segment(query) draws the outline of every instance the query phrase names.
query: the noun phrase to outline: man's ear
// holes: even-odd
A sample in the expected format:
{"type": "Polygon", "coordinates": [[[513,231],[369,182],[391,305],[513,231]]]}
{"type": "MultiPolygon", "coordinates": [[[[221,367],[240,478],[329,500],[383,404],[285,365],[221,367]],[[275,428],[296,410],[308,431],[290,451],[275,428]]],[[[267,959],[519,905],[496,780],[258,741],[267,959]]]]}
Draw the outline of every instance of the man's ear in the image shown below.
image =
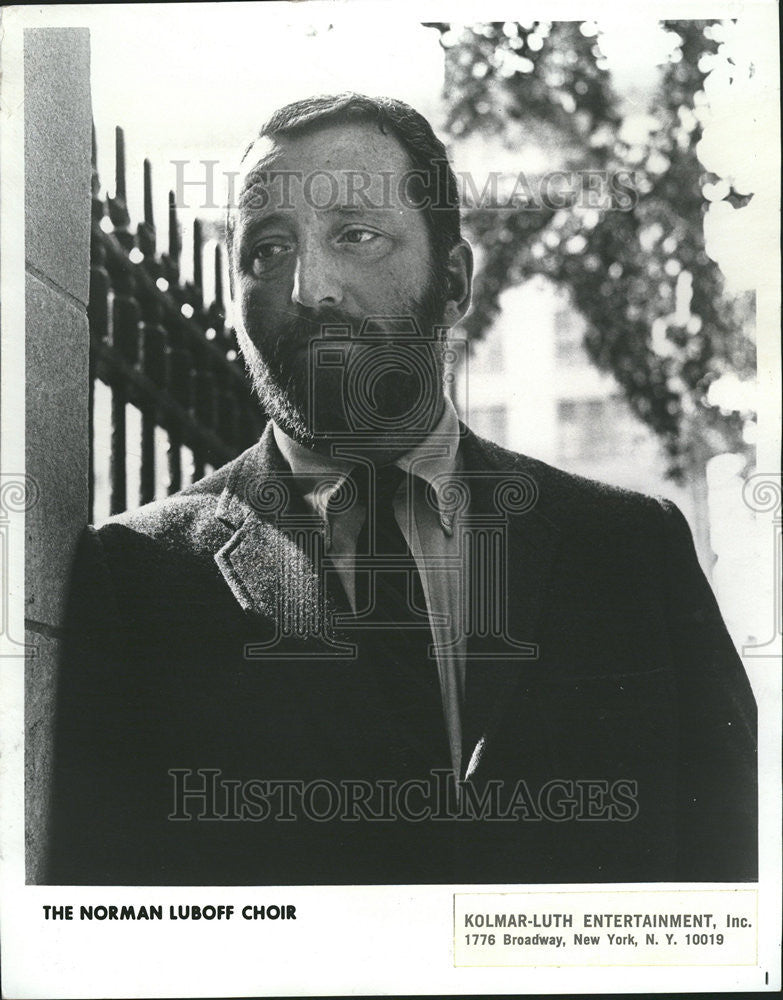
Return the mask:
{"type": "Polygon", "coordinates": [[[443,323],[451,328],[462,319],[470,307],[474,265],[472,249],[469,243],[463,239],[450,250],[447,266],[447,297],[444,309],[443,323]]]}

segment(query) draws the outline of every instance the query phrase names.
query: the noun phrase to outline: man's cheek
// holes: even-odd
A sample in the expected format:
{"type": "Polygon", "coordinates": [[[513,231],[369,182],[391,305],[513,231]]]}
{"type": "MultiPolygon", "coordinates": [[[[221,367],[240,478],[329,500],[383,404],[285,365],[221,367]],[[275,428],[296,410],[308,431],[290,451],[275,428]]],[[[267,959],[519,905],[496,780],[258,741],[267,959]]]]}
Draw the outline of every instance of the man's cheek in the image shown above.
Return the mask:
{"type": "Polygon", "coordinates": [[[376,269],[369,274],[363,274],[360,281],[354,275],[354,285],[356,289],[356,302],[355,313],[360,325],[367,319],[397,318],[410,313],[407,303],[409,289],[400,283],[398,275],[393,272],[379,273],[376,269]]]}
{"type": "Polygon", "coordinates": [[[269,289],[259,289],[257,282],[246,282],[241,290],[240,304],[241,318],[246,330],[255,339],[259,340],[275,326],[275,317],[281,314],[280,304],[275,301],[275,297],[271,295],[269,289]]]}

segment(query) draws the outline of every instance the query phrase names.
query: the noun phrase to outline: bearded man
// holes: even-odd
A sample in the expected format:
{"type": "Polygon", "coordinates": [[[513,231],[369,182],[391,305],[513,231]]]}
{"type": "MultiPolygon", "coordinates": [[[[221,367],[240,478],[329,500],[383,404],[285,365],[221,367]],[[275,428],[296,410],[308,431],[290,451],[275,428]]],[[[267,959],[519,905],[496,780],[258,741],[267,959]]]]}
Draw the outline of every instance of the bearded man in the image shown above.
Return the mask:
{"type": "Polygon", "coordinates": [[[239,197],[226,222],[237,333],[250,378],[270,421],[260,441],[236,460],[176,495],[87,530],[75,568],[70,612],[71,638],[60,673],[49,882],[110,884],[511,883],[754,879],[756,875],[755,707],[750,687],[698,564],[685,520],[673,504],[583,480],[481,440],[459,421],[447,391],[451,329],[469,309],[473,254],[461,235],[456,183],[443,146],[422,115],[398,101],[352,94],[304,100],[276,111],[244,154],[239,197]]]}

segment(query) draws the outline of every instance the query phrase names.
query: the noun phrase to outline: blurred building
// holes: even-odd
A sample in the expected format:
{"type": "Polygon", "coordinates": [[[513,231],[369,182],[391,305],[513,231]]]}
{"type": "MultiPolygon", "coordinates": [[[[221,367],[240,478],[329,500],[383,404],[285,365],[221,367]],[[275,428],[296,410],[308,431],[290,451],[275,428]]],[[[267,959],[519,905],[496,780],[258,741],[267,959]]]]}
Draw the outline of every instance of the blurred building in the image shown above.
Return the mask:
{"type": "Polygon", "coordinates": [[[642,492],[665,495],[679,504],[690,521],[698,515],[692,491],[666,480],[664,455],[654,434],[631,412],[614,377],[598,370],[583,348],[584,320],[569,304],[565,293],[543,278],[537,278],[507,292],[502,299],[502,313],[484,341],[476,344],[458,379],[457,400],[473,429],[483,436],[577,474],[642,492]]]}
{"type": "Polygon", "coordinates": [[[503,293],[501,313],[483,340],[473,345],[455,375],[454,398],[458,411],[475,432],[506,447],[519,451],[569,472],[647,494],[662,496],[676,503],[691,527],[702,568],[710,579],[736,645],[752,644],[765,627],[752,603],[754,546],[749,544],[755,535],[752,512],[742,503],[742,458],[730,455],[717,456],[708,463],[706,480],[679,485],[666,477],[666,460],[657,437],[630,409],[614,377],[598,370],[583,348],[585,320],[570,304],[566,293],[541,276],[503,293]]]}

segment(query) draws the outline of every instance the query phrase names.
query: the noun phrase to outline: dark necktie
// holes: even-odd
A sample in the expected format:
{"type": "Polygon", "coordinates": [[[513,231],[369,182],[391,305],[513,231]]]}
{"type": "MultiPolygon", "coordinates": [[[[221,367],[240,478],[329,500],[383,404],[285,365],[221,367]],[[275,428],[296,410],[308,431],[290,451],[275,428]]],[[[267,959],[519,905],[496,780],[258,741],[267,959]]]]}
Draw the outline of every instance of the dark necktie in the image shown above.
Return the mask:
{"type": "Polygon", "coordinates": [[[408,765],[412,758],[405,745],[415,748],[430,767],[449,767],[450,763],[436,656],[429,652],[433,640],[421,578],[414,558],[394,515],[394,498],[399,488],[410,489],[412,483],[403,471],[395,466],[362,467],[353,471],[350,478],[366,514],[357,540],[355,585],[357,621],[360,625],[352,637],[358,642],[360,659],[370,672],[385,709],[387,726],[391,732],[403,738],[396,751],[408,765]]]}

